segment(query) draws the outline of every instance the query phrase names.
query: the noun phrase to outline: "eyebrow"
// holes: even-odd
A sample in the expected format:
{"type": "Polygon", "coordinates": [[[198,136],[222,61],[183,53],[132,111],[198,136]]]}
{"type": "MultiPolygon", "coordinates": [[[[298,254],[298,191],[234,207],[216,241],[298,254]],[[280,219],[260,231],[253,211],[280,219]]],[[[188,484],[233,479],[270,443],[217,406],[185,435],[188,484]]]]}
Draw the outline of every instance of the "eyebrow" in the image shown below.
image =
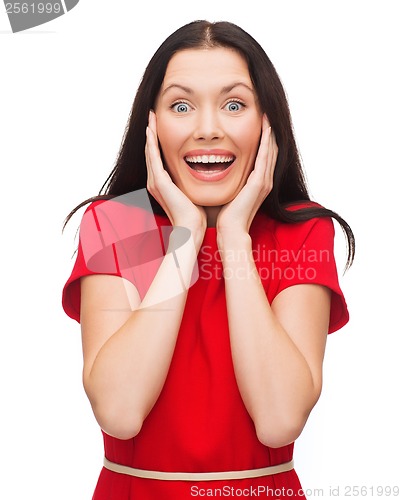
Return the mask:
{"type": "Polygon", "coordinates": [[[177,88],[189,94],[193,94],[193,90],[188,87],[186,87],[182,85],[173,83],[165,88],[162,93],[162,95],[166,94],[169,90],[176,88],[177,88]]]}
{"type": "Polygon", "coordinates": [[[254,94],[254,89],[245,83],[240,81],[238,82],[234,82],[234,83],[229,85],[222,88],[221,93],[221,94],[225,94],[230,92],[231,91],[235,88],[239,86],[245,87],[248,90],[253,94],[254,94]]]}
{"type": "MultiPolygon", "coordinates": [[[[253,88],[243,82],[239,81],[223,87],[221,90],[220,94],[222,95],[226,94],[230,92],[235,88],[239,86],[241,86],[245,88],[251,92],[253,94],[255,93],[253,88]]],[[[183,91],[188,94],[193,94],[194,92],[191,88],[184,86],[180,84],[172,83],[163,90],[162,95],[162,96],[166,94],[169,90],[176,88],[177,88],[183,91]]]]}

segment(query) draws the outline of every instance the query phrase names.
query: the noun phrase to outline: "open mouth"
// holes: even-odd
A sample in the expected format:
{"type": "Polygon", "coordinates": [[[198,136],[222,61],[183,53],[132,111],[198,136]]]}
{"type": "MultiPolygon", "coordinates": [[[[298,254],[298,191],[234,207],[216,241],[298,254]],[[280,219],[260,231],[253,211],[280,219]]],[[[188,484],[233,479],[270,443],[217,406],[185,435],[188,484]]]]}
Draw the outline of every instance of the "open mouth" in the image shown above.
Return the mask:
{"type": "Polygon", "coordinates": [[[209,174],[219,173],[225,170],[231,166],[235,160],[235,157],[231,155],[199,155],[197,156],[187,156],[184,158],[189,167],[195,171],[204,173],[209,174]]]}

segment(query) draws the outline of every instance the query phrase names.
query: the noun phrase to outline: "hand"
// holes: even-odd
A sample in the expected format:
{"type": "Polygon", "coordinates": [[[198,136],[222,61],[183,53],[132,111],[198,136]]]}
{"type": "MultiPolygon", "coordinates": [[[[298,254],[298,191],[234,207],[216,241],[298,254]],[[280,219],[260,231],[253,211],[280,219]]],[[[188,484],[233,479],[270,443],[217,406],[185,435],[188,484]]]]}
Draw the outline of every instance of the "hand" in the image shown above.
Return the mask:
{"type": "Polygon", "coordinates": [[[220,210],[217,220],[216,226],[219,234],[223,236],[227,233],[237,233],[241,231],[248,233],[253,219],[265,198],[268,196],[273,186],[273,176],[278,153],[278,147],[275,138],[274,132],[272,131],[266,115],[263,115],[262,134],[258,152],[255,162],[254,168],[250,174],[245,185],[234,199],[220,210]]]}
{"type": "Polygon", "coordinates": [[[158,144],[156,124],[156,117],[153,111],[150,111],[149,118],[149,122],[146,133],[146,141],[145,152],[148,175],[147,188],[161,206],[166,213],[172,225],[177,226],[185,227],[193,231],[199,231],[204,233],[206,226],[206,214],[203,208],[192,203],[189,199],[174,183],[163,165],[158,144]]]}

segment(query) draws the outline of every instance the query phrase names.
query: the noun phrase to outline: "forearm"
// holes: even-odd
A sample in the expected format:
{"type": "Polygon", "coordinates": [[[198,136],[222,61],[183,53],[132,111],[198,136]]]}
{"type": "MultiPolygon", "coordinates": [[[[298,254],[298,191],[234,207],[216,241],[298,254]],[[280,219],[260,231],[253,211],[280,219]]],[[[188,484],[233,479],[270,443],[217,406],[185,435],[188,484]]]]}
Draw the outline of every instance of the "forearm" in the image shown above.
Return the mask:
{"type": "Polygon", "coordinates": [[[247,234],[232,234],[220,239],[223,265],[226,278],[225,285],[232,354],[235,372],[241,396],[254,422],[260,440],[265,443],[274,444],[286,439],[290,442],[297,437],[318,397],[319,389],[316,385],[309,366],[304,357],[277,319],[268,301],[251,254],[251,237],[247,234]]]}
{"type": "Polygon", "coordinates": [[[148,291],[139,306],[130,314],[125,322],[104,344],[98,353],[89,372],[85,376],[85,388],[99,423],[107,432],[121,438],[131,437],[139,431],[143,421],[153,406],[161,391],[170,365],[186,301],[187,293],[200,244],[200,238],[188,241],[184,246],[177,248],[175,237],[177,233],[173,232],[170,237],[169,250],[176,250],[167,253],[148,291]]]}

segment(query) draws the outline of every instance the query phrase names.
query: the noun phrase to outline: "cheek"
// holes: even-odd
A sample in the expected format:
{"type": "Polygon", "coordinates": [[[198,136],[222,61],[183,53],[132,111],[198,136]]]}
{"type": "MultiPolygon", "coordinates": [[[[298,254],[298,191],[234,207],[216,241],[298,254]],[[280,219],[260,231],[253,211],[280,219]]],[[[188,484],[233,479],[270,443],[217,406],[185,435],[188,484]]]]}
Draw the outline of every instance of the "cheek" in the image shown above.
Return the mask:
{"type": "Polygon", "coordinates": [[[172,122],[167,120],[159,119],[157,123],[157,130],[159,141],[165,157],[169,158],[177,154],[181,144],[182,144],[182,126],[177,125],[174,121],[172,122]]]}
{"type": "Polygon", "coordinates": [[[163,151],[164,155],[168,154],[168,146],[170,142],[170,136],[169,138],[168,128],[164,126],[158,122],[157,133],[160,147],[163,151]]]}
{"type": "Polygon", "coordinates": [[[183,140],[180,134],[182,134],[182,127],[178,126],[173,120],[173,122],[161,119],[158,119],[157,126],[157,130],[160,148],[163,161],[164,167],[168,172],[174,182],[178,185],[180,184],[180,163],[180,151],[182,147],[183,140]]]}
{"type": "Polygon", "coordinates": [[[253,169],[255,160],[258,152],[260,141],[260,135],[253,133],[244,133],[241,137],[241,142],[240,146],[244,163],[244,165],[249,171],[253,169]]]}
{"type": "Polygon", "coordinates": [[[245,157],[255,157],[257,153],[260,141],[262,126],[261,120],[253,118],[242,123],[237,127],[234,133],[237,139],[237,145],[242,152],[245,157]]]}

